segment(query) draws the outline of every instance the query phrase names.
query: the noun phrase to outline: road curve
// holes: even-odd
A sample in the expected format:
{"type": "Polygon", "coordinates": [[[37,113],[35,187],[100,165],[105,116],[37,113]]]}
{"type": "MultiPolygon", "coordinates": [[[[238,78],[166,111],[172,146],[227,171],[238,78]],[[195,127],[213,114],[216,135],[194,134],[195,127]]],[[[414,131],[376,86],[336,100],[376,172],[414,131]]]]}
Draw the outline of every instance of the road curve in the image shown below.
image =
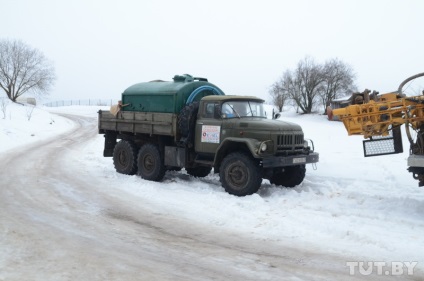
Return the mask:
{"type": "Polygon", "coordinates": [[[350,276],[345,264],[346,258],[300,249],[291,248],[233,233],[197,225],[181,218],[164,216],[143,208],[142,202],[133,200],[129,195],[109,192],[105,189],[99,189],[99,185],[107,185],[106,181],[79,172],[75,165],[67,165],[67,155],[81,148],[97,136],[96,119],[86,117],[65,115],[76,123],[73,129],[54,138],[28,146],[8,151],[0,155],[1,186],[0,191],[0,280],[357,280],[361,276],[350,276]]]}

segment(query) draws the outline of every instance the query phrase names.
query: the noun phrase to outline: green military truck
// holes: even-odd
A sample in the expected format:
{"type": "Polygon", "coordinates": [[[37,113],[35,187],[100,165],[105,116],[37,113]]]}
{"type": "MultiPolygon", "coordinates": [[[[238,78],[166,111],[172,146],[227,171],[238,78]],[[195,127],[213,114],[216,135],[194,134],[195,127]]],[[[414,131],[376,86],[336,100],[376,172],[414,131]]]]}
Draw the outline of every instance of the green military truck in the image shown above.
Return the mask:
{"type": "Polygon", "coordinates": [[[249,195],[258,191],[264,178],[269,180],[272,184],[288,187],[294,187],[303,181],[306,171],[305,164],[318,162],[319,156],[314,150],[312,141],[305,140],[302,128],[297,124],[267,118],[263,104],[264,100],[249,96],[227,96],[216,86],[210,83],[204,78],[198,78],[187,75],[176,75],[171,82],[157,80],[133,85],[123,92],[119,112],[99,111],[98,121],[99,133],[105,136],[104,157],[113,157],[113,162],[117,172],[130,175],[138,174],[146,180],[161,181],[167,170],[180,170],[184,168],[189,175],[196,177],[205,177],[214,169],[214,173],[219,173],[221,184],[228,193],[239,196],[249,195]]]}

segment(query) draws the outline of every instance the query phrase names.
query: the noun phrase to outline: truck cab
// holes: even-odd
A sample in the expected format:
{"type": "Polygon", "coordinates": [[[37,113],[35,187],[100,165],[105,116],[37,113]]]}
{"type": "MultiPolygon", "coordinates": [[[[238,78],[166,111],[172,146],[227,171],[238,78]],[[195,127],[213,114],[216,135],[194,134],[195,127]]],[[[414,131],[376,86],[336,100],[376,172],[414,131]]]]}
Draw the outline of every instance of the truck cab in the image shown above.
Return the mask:
{"type": "Polygon", "coordinates": [[[313,144],[305,140],[302,129],[299,125],[285,121],[268,119],[263,105],[265,100],[252,96],[227,96],[207,96],[202,98],[199,104],[199,109],[196,121],[194,146],[197,158],[204,162],[211,161],[216,171],[220,171],[222,161],[230,152],[239,151],[249,155],[256,161],[261,168],[261,173],[264,178],[268,178],[274,182],[280,182],[274,174],[279,174],[279,170],[283,170],[283,167],[298,166],[303,170],[303,164],[318,162],[318,153],[313,151],[313,144]]]}

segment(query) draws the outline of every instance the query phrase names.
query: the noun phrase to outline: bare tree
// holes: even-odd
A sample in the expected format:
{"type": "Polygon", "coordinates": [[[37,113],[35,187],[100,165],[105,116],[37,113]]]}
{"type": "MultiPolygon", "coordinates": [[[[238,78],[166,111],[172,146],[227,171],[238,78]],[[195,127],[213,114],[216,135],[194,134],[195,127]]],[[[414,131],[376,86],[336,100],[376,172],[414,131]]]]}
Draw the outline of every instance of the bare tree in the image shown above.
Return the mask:
{"type": "Polygon", "coordinates": [[[294,71],[286,70],[279,82],[277,82],[282,94],[283,95],[287,96],[294,101],[297,106],[301,109],[303,113],[311,113],[319,92],[318,88],[324,80],[322,74],[322,66],[318,65],[311,57],[306,57],[300,61],[294,71]]]}
{"type": "MultiPolygon", "coordinates": [[[[277,96],[284,96],[293,101],[303,113],[310,113],[315,109],[320,102],[325,106],[329,102],[345,93],[356,90],[354,83],[355,75],[351,67],[338,59],[330,59],[324,65],[315,63],[314,59],[308,56],[299,62],[295,70],[286,70],[280,79],[271,86],[270,94],[273,99],[274,104],[278,106],[279,100],[274,98],[277,96]]],[[[288,102],[287,98],[284,102],[288,102]]]]}
{"type": "Polygon", "coordinates": [[[337,59],[331,59],[325,62],[322,70],[323,80],[318,90],[322,105],[324,106],[324,115],[325,113],[327,104],[336,99],[348,93],[356,91],[356,87],[354,84],[355,75],[350,65],[347,64],[336,58],[337,59]]]}
{"type": "Polygon", "coordinates": [[[278,81],[271,85],[269,92],[271,96],[273,104],[278,107],[280,113],[282,111],[285,104],[289,97],[287,93],[282,87],[282,82],[280,81],[278,81]]]}
{"type": "Polygon", "coordinates": [[[21,41],[15,40],[0,40],[0,88],[4,90],[9,99],[15,102],[18,97],[28,92],[31,92],[38,95],[47,94],[55,79],[55,74],[53,66],[39,50],[32,48],[21,41]]]}

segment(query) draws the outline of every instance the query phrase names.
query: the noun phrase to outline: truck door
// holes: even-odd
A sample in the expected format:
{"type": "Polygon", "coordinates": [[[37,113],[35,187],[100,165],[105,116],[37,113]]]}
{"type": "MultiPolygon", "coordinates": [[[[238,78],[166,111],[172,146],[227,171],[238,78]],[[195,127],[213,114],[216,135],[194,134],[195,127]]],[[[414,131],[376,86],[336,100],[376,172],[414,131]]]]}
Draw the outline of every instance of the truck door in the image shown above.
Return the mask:
{"type": "Polygon", "coordinates": [[[205,101],[199,109],[198,117],[196,122],[195,143],[195,151],[201,153],[215,153],[221,141],[221,136],[222,123],[217,113],[219,112],[215,108],[219,106],[219,103],[215,101],[205,101]]]}

